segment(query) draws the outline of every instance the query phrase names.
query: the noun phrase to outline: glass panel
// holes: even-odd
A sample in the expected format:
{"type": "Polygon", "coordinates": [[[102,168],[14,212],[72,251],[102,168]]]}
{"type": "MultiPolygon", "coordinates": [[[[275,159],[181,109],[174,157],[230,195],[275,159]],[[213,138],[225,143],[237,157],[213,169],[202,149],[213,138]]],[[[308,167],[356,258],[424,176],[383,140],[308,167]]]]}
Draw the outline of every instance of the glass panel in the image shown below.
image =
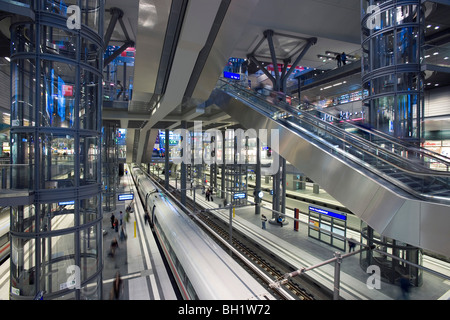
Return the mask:
{"type": "Polygon", "coordinates": [[[100,0],[84,0],[86,1],[82,1],[82,24],[87,26],[94,30],[95,32],[99,33],[100,22],[101,12],[100,4],[100,0]]]}
{"type": "Polygon", "coordinates": [[[88,130],[98,130],[97,125],[98,120],[97,118],[98,112],[97,112],[100,107],[98,102],[100,85],[98,76],[85,69],[81,69],[81,96],[79,116],[80,120],[80,128],[88,130]]]}
{"type": "Polygon", "coordinates": [[[98,204],[98,196],[97,196],[87,199],[80,200],[80,224],[86,224],[93,221],[97,219],[99,215],[98,204]]]}
{"type": "Polygon", "coordinates": [[[397,79],[395,74],[391,74],[389,75],[383,76],[373,79],[372,84],[372,88],[371,95],[375,95],[384,93],[395,92],[395,84],[397,79]]]}
{"type": "Polygon", "coordinates": [[[36,45],[35,38],[36,37],[35,30],[35,26],[32,24],[25,24],[15,27],[17,28],[12,29],[11,38],[15,40],[11,42],[11,53],[13,54],[23,52],[35,52],[35,43],[36,45]]]}
{"type": "Polygon", "coordinates": [[[74,169],[75,159],[74,150],[74,140],[73,136],[68,135],[42,134],[41,136],[40,144],[42,152],[41,163],[41,168],[40,172],[41,176],[41,188],[48,189],[66,187],[75,187],[74,169]]]}
{"type": "Polygon", "coordinates": [[[374,111],[373,114],[377,116],[377,120],[376,121],[377,125],[377,129],[383,132],[387,133],[395,131],[393,126],[395,121],[394,102],[394,96],[389,96],[373,99],[371,107],[372,107],[374,111]]]}
{"type": "Polygon", "coordinates": [[[398,25],[406,23],[417,23],[418,21],[418,16],[419,18],[418,12],[419,6],[410,4],[410,5],[397,6],[395,10],[395,19],[398,25]]]}
{"type": "Polygon", "coordinates": [[[98,270],[99,266],[99,254],[102,254],[102,250],[98,247],[102,242],[98,240],[101,235],[101,230],[99,233],[100,226],[96,225],[80,231],[80,250],[81,255],[80,260],[81,264],[80,268],[81,274],[81,281],[84,281],[95,274],[98,270]]]}
{"type": "Polygon", "coordinates": [[[13,165],[11,168],[11,189],[33,189],[34,175],[34,163],[35,165],[34,157],[35,153],[34,146],[34,135],[30,133],[15,133],[11,135],[11,154],[12,152],[11,162],[13,165]]]}
{"type": "Polygon", "coordinates": [[[59,291],[67,288],[67,284],[70,279],[68,271],[70,267],[75,265],[75,244],[74,240],[75,234],[71,233],[69,234],[44,238],[42,240],[41,253],[42,257],[41,270],[41,290],[45,290],[47,295],[48,294],[59,291]]]}
{"type": "Polygon", "coordinates": [[[396,44],[397,52],[397,64],[418,63],[419,61],[418,47],[419,41],[419,37],[418,39],[419,32],[418,28],[408,27],[410,28],[402,28],[397,30],[397,46],[396,44]]]}
{"type": "Polygon", "coordinates": [[[100,155],[99,147],[98,143],[99,139],[94,137],[80,137],[80,185],[84,185],[97,183],[98,179],[98,158],[100,155]]]}
{"type": "Polygon", "coordinates": [[[29,59],[21,59],[17,61],[11,61],[12,70],[11,91],[12,95],[11,100],[11,123],[12,127],[19,126],[35,126],[35,92],[36,82],[35,60],[29,59]]]}
{"type": "Polygon", "coordinates": [[[41,125],[45,127],[57,127],[70,128],[74,127],[74,113],[76,90],[77,90],[76,81],[76,69],[75,65],[46,60],[42,60],[41,91],[41,108],[40,112],[41,120],[41,125]]]}
{"type": "Polygon", "coordinates": [[[372,70],[377,69],[382,67],[394,65],[395,60],[394,59],[394,35],[392,30],[388,32],[379,34],[372,39],[372,48],[374,49],[374,53],[372,70]]]}
{"type": "Polygon", "coordinates": [[[12,211],[10,229],[11,231],[33,233],[36,229],[35,208],[33,204],[28,206],[22,206],[12,207],[12,211]]]}
{"type": "Polygon", "coordinates": [[[362,74],[365,75],[366,73],[371,71],[370,64],[370,60],[369,47],[370,41],[363,43],[362,48],[362,74]]]}
{"type": "Polygon", "coordinates": [[[100,56],[102,52],[96,44],[87,39],[83,38],[82,37],[81,48],[81,61],[91,66],[96,69],[101,69],[100,67],[101,56],[100,56]]]}
{"type": "MultiPolygon", "coordinates": [[[[61,15],[65,17],[67,17],[67,8],[71,5],[77,5],[78,0],[43,0],[43,10],[61,15]]],[[[71,16],[73,12],[69,12],[69,16],[71,16]]]]}
{"type": "Polygon", "coordinates": [[[69,199],[66,201],[62,201],[57,203],[53,203],[41,204],[40,223],[41,231],[46,232],[64,229],[69,228],[75,226],[74,210],[75,204],[73,200],[69,199]]]}
{"type": "Polygon", "coordinates": [[[56,27],[48,26],[43,25],[41,28],[42,35],[41,39],[41,47],[42,53],[54,54],[59,56],[63,56],[71,59],[76,60],[76,55],[77,33],[71,33],[66,31],[68,30],[63,30],[56,27]]]}
{"type": "Polygon", "coordinates": [[[100,275],[93,280],[89,283],[84,286],[81,287],[80,294],[80,300],[100,300],[100,291],[102,288],[101,279],[100,275]]]}
{"type": "Polygon", "coordinates": [[[319,220],[316,218],[310,217],[309,222],[309,236],[313,237],[318,239],[319,237],[319,233],[318,228],[320,225],[319,220]]]}
{"type": "Polygon", "coordinates": [[[10,270],[11,284],[11,291],[13,295],[35,296],[36,292],[35,290],[36,260],[35,239],[24,239],[15,237],[11,237],[11,266],[10,270]]]}
{"type": "Polygon", "coordinates": [[[417,123],[416,119],[417,111],[418,96],[414,94],[407,95],[398,95],[397,97],[398,111],[397,109],[399,125],[397,136],[406,138],[409,137],[418,137],[417,127],[417,123]]]}
{"type": "Polygon", "coordinates": [[[397,75],[397,91],[415,91],[419,89],[418,86],[418,77],[416,73],[403,73],[397,75]]]}

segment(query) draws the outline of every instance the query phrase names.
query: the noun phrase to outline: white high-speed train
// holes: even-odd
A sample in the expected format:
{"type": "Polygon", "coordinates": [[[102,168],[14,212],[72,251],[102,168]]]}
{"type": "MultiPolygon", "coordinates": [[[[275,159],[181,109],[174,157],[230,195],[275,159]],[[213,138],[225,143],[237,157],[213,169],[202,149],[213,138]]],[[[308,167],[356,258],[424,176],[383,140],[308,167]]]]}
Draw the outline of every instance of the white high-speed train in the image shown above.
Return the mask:
{"type": "Polygon", "coordinates": [[[9,257],[10,253],[10,241],[9,237],[10,233],[10,210],[9,206],[4,208],[0,208],[0,263],[2,263],[5,259],[9,257]]]}
{"type": "Polygon", "coordinates": [[[159,191],[153,182],[138,166],[133,166],[131,172],[140,196],[150,216],[151,224],[160,243],[181,293],[184,299],[215,300],[271,300],[275,298],[220,247],[176,205],[163,193],[159,191]]]}

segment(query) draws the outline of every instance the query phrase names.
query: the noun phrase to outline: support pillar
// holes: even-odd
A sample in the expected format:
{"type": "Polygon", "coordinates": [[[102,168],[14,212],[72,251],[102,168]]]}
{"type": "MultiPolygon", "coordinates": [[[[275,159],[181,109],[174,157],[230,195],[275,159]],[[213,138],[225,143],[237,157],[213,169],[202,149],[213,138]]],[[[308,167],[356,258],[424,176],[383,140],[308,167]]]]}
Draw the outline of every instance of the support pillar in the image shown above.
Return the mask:
{"type": "Polygon", "coordinates": [[[256,183],[255,190],[255,197],[254,197],[256,205],[255,206],[255,214],[260,214],[261,210],[261,204],[262,200],[258,195],[258,194],[261,190],[261,159],[260,161],[261,149],[259,143],[259,141],[257,141],[257,147],[256,145],[257,150],[256,155],[256,160],[257,162],[255,168],[255,174],[256,178],[255,185],[256,183]]]}
{"type": "MultiPolygon", "coordinates": [[[[186,172],[186,168],[187,164],[183,161],[181,164],[181,179],[180,183],[181,195],[181,202],[185,207],[187,198],[186,195],[186,191],[187,181],[186,176],[187,176],[186,172]]],[[[186,121],[182,121],[181,124],[181,128],[187,130],[187,125],[186,121]]]]}
{"type": "Polygon", "coordinates": [[[385,133],[404,140],[419,146],[424,137],[424,105],[423,74],[421,70],[421,60],[423,56],[424,34],[424,15],[421,0],[404,1],[394,0],[380,2],[375,0],[361,0],[362,16],[361,24],[362,30],[362,60],[363,110],[366,117],[365,121],[372,127],[385,133]]]}
{"type": "Polygon", "coordinates": [[[170,172],[169,161],[169,137],[170,133],[169,129],[165,129],[165,159],[164,157],[165,164],[164,169],[165,181],[164,186],[166,190],[169,190],[169,181],[170,177],[169,170],[170,172]]]}
{"type": "Polygon", "coordinates": [[[43,295],[44,299],[102,300],[103,239],[102,226],[102,142],[102,112],[103,24],[104,0],[94,2],[78,1],[83,18],[80,25],[70,29],[67,25],[67,10],[57,10],[41,1],[33,1],[36,20],[19,20],[11,26],[11,162],[13,169],[11,176],[11,188],[27,190],[35,196],[31,202],[11,207],[11,231],[10,300],[30,300],[43,295]],[[74,45],[70,50],[55,51],[45,44],[60,38],[63,34],[66,42],[74,45]],[[63,85],[70,89],[71,93],[63,92],[63,85]],[[82,23],[89,21],[89,26],[82,23]]]}

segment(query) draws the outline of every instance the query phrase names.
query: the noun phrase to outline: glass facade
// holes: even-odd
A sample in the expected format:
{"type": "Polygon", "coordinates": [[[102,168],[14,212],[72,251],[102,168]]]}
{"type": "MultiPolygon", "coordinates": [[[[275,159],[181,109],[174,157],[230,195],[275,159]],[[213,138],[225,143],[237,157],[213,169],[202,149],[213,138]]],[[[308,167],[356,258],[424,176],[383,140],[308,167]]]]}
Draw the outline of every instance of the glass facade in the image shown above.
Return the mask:
{"type": "Polygon", "coordinates": [[[424,130],[423,125],[424,120],[423,103],[423,84],[420,66],[422,55],[422,46],[424,34],[422,5],[420,1],[392,0],[388,1],[362,0],[362,82],[364,91],[363,104],[363,109],[371,126],[396,137],[418,143],[423,137],[424,130]]]}
{"type": "Polygon", "coordinates": [[[11,186],[15,189],[26,189],[30,191],[29,204],[11,207],[11,299],[32,299],[41,292],[48,299],[101,299],[102,250],[101,145],[101,113],[103,50],[102,30],[104,5],[102,0],[76,0],[61,2],[42,0],[35,2],[36,21],[17,21],[11,27],[11,163],[15,165],[11,177],[11,186]],[[66,22],[76,14],[68,8],[71,4],[80,8],[81,28],[69,28],[66,22]]]}

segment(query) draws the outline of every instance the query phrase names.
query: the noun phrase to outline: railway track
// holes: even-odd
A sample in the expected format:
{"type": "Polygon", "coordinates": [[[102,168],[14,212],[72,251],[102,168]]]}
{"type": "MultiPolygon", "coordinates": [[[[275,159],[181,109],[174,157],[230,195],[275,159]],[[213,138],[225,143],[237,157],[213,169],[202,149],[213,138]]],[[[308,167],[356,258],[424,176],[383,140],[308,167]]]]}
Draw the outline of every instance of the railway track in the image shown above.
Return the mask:
{"type": "MultiPolygon", "coordinates": [[[[264,272],[266,276],[264,277],[257,273],[236,255],[232,255],[238,263],[239,263],[251,274],[262,283],[266,284],[269,291],[280,299],[288,299],[276,290],[269,287],[270,284],[284,278],[284,274],[295,270],[291,268],[283,263],[275,256],[264,253],[258,245],[251,243],[249,239],[237,232],[233,232],[232,246],[242,254],[247,260],[252,262],[253,266],[264,272]]],[[[328,300],[332,298],[328,293],[324,293],[323,289],[303,278],[291,278],[282,286],[285,292],[289,293],[291,299],[300,300],[310,300],[323,299],[328,300]]],[[[228,243],[229,239],[228,225],[200,206],[197,202],[195,206],[197,212],[196,217],[209,228],[204,227],[199,223],[200,227],[212,237],[221,246],[226,249],[219,238],[228,243]]],[[[169,195],[181,203],[181,192],[170,185],[169,195]]],[[[194,211],[193,200],[188,197],[186,199],[186,207],[190,212],[194,211]]],[[[165,181],[158,179],[158,184],[163,185],[165,181]]],[[[195,219],[191,216],[194,221],[195,219]]]]}
{"type": "MultiPolygon", "coordinates": [[[[273,294],[281,299],[288,299],[280,294],[275,289],[269,288],[269,284],[283,278],[285,273],[293,270],[282,270],[277,264],[274,257],[262,257],[262,253],[258,250],[250,248],[248,241],[246,241],[235,232],[233,235],[232,246],[242,254],[247,260],[252,262],[258,269],[263,271],[267,277],[262,277],[247,266],[245,262],[241,261],[236,255],[232,255],[238,263],[239,263],[250,273],[256,278],[267,285],[267,289],[273,294]]],[[[215,239],[220,238],[229,244],[229,234],[226,225],[222,222],[217,220],[213,215],[208,213],[204,210],[195,216],[210,228],[208,229],[199,224],[201,228],[215,239]]],[[[283,287],[287,290],[293,299],[302,300],[314,300],[313,295],[307,292],[301,285],[290,279],[283,287]]],[[[171,186],[170,195],[180,201],[181,196],[179,191],[171,186]]],[[[194,209],[193,200],[186,198],[186,208],[192,213],[194,209]]],[[[216,242],[223,247],[225,246],[218,240],[216,242]]],[[[199,204],[195,206],[198,213],[199,204]]]]}
{"type": "MultiPolygon", "coordinates": [[[[250,261],[267,275],[272,281],[276,281],[282,279],[285,272],[282,271],[266,258],[261,257],[261,254],[252,249],[242,240],[237,237],[233,237],[232,241],[233,247],[246,257],[250,261]]],[[[229,242],[229,232],[215,221],[205,212],[202,212],[196,216],[204,223],[214,230],[215,234],[212,236],[219,236],[226,241],[229,242]]],[[[284,286],[291,294],[295,299],[302,300],[314,300],[314,297],[296,283],[290,280],[284,286]]],[[[262,279],[267,285],[269,284],[266,279],[262,279]]],[[[278,294],[275,294],[281,298],[284,298],[278,294]]],[[[257,276],[254,272],[253,274],[257,276]]]]}

